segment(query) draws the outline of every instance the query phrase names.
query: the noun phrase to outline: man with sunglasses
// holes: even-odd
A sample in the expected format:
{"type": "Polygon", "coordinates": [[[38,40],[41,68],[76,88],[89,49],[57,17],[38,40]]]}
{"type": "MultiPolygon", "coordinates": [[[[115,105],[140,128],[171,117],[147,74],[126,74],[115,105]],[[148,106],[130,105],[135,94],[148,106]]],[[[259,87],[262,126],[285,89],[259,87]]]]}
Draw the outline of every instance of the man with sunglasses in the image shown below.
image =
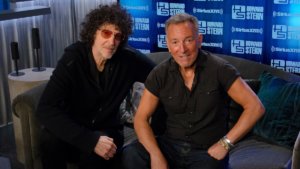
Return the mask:
{"type": "Polygon", "coordinates": [[[118,4],[112,4],[110,5],[101,5],[87,14],[85,20],[82,24],[83,28],[81,32],[81,41],[75,43],[66,48],[62,57],[59,61],[41,97],[39,105],[37,109],[37,116],[43,126],[41,134],[41,156],[44,169],[65,169],[68,161],[77,161],[80,169],[110,169],[119,166],[114,166],[114,164],[120,164],[118,161],[121,148],[123,144],[123,127],[120,121],[119,106],[129,91],[135,81],[144,82],[148,74],[155,64],[139,52],[125,45],[132,30],[132,23],[131,16],[118,4]]]}

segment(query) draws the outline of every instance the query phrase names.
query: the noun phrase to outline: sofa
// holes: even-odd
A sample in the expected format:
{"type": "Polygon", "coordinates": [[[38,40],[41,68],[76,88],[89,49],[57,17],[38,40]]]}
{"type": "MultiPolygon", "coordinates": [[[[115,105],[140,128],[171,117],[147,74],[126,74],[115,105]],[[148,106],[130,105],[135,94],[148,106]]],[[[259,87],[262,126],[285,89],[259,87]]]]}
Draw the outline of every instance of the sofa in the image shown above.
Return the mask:
{"type": "MultiPolygon", "coordinates": [[[[299,115],[295,117],[289,114],[278,120],[269,119],[275,115],[268,116],[268,108],[265,116],[269,118],[261,122],[246,136],[236,144],[229,154],[229,164],[228,168],[233,169],[300,169],[300,130],[297,124],[291,127],[287,123],[285,126],[292,128],[293,134],[285,133],[283,129],[270,130],[267,123],[272,122],[272,126],[275,125],[273,121],[280,121],[280,119],[294,120],[299,120],[300,102],[297,102],[292,105],[298,109],[292,111],[293,115],[299,115]],[[287,135],[282,141],[280,136],[284,134],[287,135]],[[290,115],[293,119],[288,119],[290,115]],[[276,136],[270,136],[270,133],[276,136]],[[265,128],[267,130],[265,135],[265,128]]],[[[46,84],[42,84],[17,96],[13,101],[12,106],[13,112],[21,121],[22,128],[14,130],[22,130],[23,135],[25,158],[25,163],[24,165],[26,169],[42,169],[39,148],[39,139],[40,125],[35,116],[35,111],[41,94],[46,84]]],[[[215,54],[231,63],[240,72],[242,77],[256,93],[264,99],[266,95],[273,97],[280,97],[271,95],[271,93],[280,93],[280,87],[276,86],[273,92],[269,91],[274,88],[267,85],[271,84],[268,80],[275,80],[274,85],[292,84],[298,85],[300,81],[300,76],[277,69],[267,65],[262,64],[252,61],[227,55],[215,54]]],[[[241,107],[233,101],[229,100],[228,105],[229,111],[228,122],[228,126],[232,127],[238,118],[242,111],[241,107]]],[[[129,120],[126,124],[124,129],[125,141],[125,145],[136,139],[136,137],[129,120]]],[[[146,55],[150,58],[157,64],[170,57],[169,52],[154,52],[146,55]]],[[[289,92],[296,95],[294,97],[300,97],[300,93],[294,92],[289,92]]],[[[152,121],[155,124],[161,123],[154,120],[160,116],[156,116],[152,121]]],[[[72,163],[69,168],[77,168],[72,163]]],[[[161,130],[157,126],[154,130],[161,130]]],[[[263,103],[268,106],[269,102],[263,103]]],[[[281,105],[276,103],[270,105],[281,105]]],[[[296,99],[292,99],[292,103],[296,99]]],[[[272,99],[272,101],[277,99],[272,99]]]]}

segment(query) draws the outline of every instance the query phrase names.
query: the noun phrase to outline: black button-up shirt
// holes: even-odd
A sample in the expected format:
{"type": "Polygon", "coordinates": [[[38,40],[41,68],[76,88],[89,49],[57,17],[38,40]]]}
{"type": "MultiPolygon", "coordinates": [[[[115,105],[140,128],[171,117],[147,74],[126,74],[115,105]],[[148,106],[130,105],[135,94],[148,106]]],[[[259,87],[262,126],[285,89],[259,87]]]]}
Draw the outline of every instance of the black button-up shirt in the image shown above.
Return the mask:
{"type": "Polygon", "coordinates": [[[228,98],[227,91],[239,75],[236,69],[224,60],[216,56],[204,52],[200,50],[196,63],[196,70],[191,92],[185,85],[179,70],[179,65],[171,58],[158,66],[150,73],[145,83],[146,88],[152,93],[159,98],[167,114],[166,129],[166,135],[171,138],[186,141],[197,147],[208,147],[225,135],[227,130],[227,124],[226,117],[228,112],[227,108],[228,98]]]}

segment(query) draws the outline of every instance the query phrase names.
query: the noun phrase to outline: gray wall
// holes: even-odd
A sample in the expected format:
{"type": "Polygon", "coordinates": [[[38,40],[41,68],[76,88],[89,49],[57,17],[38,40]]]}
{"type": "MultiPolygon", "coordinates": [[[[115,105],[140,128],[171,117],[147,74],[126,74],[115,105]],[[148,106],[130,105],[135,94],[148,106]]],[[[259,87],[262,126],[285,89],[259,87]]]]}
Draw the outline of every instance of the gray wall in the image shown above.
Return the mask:
{"type": "Polygon", "coordinates": [[[52,14],[8,20],[4,21],[0,21],[0,97],[0,127],[11,122],[11,112],[8,81],[7,76],[15,69],[11,57],[10,43],[13,41],[18,42],[20,56],[19,65],[19,69],[31,68],[35,66],[31,38],[31,29],[34,27],[39,28],[41,45],[39,52],[42,64],[45,67],[55,67],[58,60],[61,56],[65,47],[78,40],[79,40],[80,23],[81,23],[86,13],[101,3],[105,4],[107,3],[116,2],[116,0],[34,0],[36,1],[18,2],[10,6],[14,7],[41,6],[50,6],[52,14]]]}

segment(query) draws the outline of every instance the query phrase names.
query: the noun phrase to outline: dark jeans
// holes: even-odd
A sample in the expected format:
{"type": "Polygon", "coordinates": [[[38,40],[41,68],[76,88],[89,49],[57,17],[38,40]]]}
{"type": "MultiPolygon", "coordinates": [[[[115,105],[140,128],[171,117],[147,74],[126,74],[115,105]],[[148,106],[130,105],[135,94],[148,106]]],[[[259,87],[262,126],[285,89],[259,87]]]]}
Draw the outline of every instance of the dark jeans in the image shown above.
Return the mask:
{"type": "MultiPolygon", "coordinates": [[[[228,161],[227,157],[220,161],[213,158],[207,153],[207,149],[196,149],[191,147],[191,144],[185,142],[173,140],[167,138],[163,136],[157,138],[158,143],[161,150],[168,162],[170,169],[225,169],[227,165],[228,161]]],[[[122,162],[125,169],[150,169],[150,158],[149,154],[143,146],[143,145],[138,142],[135,142],[125,147],[123,151],[122,162]]]]}
{"type": "Polygon", "coordinates": [[[85,153],[81,151],[77,148],[59,139],[44,129],[41,134],[41,153],[43,169],[67,169],[67,163],[69,162],[78,164],[79,169],[120,169],[121,157],[120,153],[116,154],[115,157],[109,160],[106,160],[94,153],[85,153]]]}

